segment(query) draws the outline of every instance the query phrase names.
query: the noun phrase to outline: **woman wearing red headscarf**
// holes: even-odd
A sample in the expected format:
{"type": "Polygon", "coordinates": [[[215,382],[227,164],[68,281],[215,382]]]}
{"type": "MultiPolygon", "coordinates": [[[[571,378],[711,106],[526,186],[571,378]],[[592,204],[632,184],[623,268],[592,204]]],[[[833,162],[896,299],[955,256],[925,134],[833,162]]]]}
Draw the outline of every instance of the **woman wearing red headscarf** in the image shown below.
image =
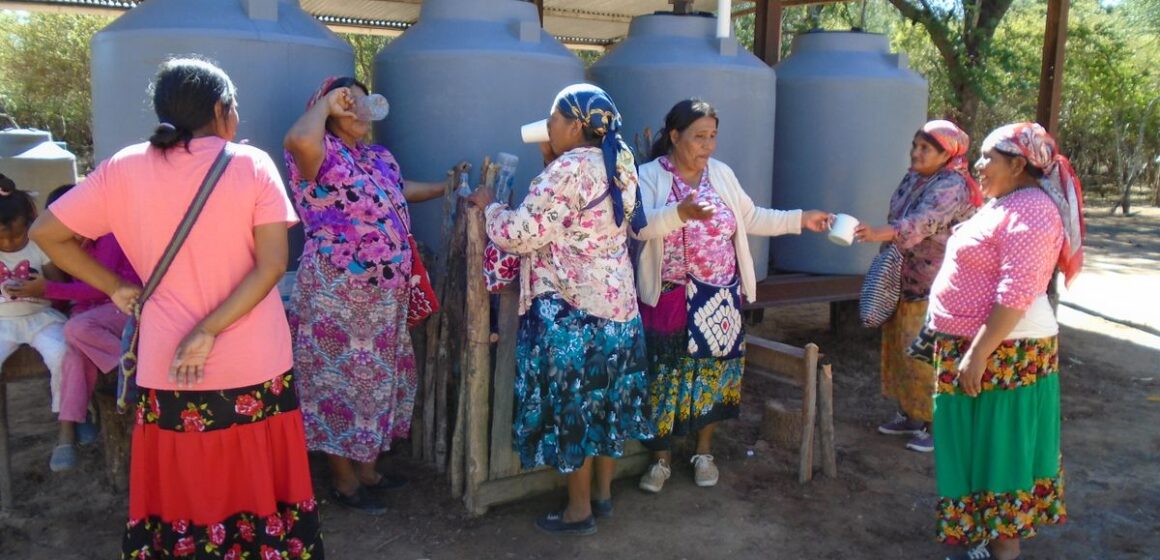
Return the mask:
{"type": "Polygon", "coordinates": [[[968,219],[982,203],[982,195],[978,186],[968,173],[966,155],[969,145],[969,136],[950,121],[936,120],[927,123],[915,134],[910,152],[911,168],[891,198],[887,225],[878,227],[859,225],[854,234],[858,241],[895,243],[903,257],[900,301],[894,316],[882,326],[881,369],[883,394],[898,402],[899,411],[894,419],[877,428],[883,434],[913,436],[906,447],[914,451],[929,452],[933,450],[934,440],[929,429],[932,418],[932,398],[935,382],[934,369],[928,364],[911,358],[904,352],[923,326],[931,284],[942,263],[947,241],[955,225],[968,219]]]}
{"type": "Polygon", "coordinates": [[[1053,138],[1037,123],[1019,123],[1001,127],[986,137],[976,166],[983,191],[991,200],[973,217],[955,230],[947,245],[945,261],[932,286],[929,325],[934,331],[934,365],[938,381],[934,401],[935,462],[938,493],[938,539],[949,544],[979,546],[952,558],[956,560],[1015,559],[1020,554],[1020,540],[1034,536],[1038,526],[1061,523],[1066,519],[1060,453],[1060,404],[1058,326],[1046,293],[1057,265],[1069,283],[1081,269],[1083,228],[1081,186],[1068,160],[1059,154],[1053,138]]]}

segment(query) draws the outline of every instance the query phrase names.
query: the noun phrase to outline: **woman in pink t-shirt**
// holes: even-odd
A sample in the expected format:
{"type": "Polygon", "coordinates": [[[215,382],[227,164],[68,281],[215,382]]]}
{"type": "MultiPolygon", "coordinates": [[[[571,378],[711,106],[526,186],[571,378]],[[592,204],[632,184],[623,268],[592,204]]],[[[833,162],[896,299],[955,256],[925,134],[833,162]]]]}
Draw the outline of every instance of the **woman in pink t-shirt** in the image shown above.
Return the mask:
{"type": "Polygon", "coordinates": [[[936,477],[939,496],[937,538],[946,544],[976,546],[973,550],[951,557],[956,560],[1018,559],[1021,539],[1035,536],[1038,526],[1061,523],[1066,519],[1060,452],[1060,391],[1057,323],[1046,293],[1057,265],[1069,283],[1081,268],[1083,227],[1081,186],[1067,159],[1059,154],[1054,140],[1038,123],[1019,123],[998,128],[985,139],[977,165],[982,190],[991,200],[970,219],[956,227],[947,245],[945,261],[931,288],[929,326],[935,331],[934,366],[936,378],[933,419],[936,477]]]}
{"type": "MultiPolygon", "coordinates": [[[[302,418],[292,383],[289,327],[275,287],[288,262],[287,227],[297,221],[272,159],[257,148],[230,144],[233,154],[184,244],[142,311],[137,379],[141,392],[132,444],[129,519],[123,541],[123,558],[145,558],[213,553],[234,557],[323,557],[318,513],[308,465],[302,418]]],[[[105,292],[123,312],[136,305],[142,289],[96,262],[73,237],[96,239],[112,232],[141,278],[149,278],[215,158],[237,134],[238,116],[234,85],[220,68],[198,59],[173,59],[163,64],[152,89],[154,108],[161,123],[148,142],[127,147],[100,165],[88,178],[50,207],[34,226],[32,236],[71,276],[105,292]]]]}

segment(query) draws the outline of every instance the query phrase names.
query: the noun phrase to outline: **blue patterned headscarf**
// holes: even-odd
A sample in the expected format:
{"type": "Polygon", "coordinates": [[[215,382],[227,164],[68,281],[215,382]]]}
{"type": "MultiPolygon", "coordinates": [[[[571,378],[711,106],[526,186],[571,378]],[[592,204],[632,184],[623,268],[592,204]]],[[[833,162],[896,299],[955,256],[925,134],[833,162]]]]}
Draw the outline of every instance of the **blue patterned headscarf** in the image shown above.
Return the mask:
{"type": "MultiPolygon", "coordinates": [[[[622,191],[630,186],[630,181],[624,174],[635,171],[635,163],[632,153],[623,141],[619,131],[622,125],[622,118],[613,101],[605,91],[595,85],[579,83],[567,87],[558,94],[553,104],[554,109],[571,119],[579,120],[583,126],[602,138],[601,148],[607,176],[609,180],[609,193],[613,206],[615,223],[619,226],[624,222],[625,214],[622,191]]],[[[636,194],[636,202],[629,224],[635,233],[646,225],[638,187],[636,194]]]]}

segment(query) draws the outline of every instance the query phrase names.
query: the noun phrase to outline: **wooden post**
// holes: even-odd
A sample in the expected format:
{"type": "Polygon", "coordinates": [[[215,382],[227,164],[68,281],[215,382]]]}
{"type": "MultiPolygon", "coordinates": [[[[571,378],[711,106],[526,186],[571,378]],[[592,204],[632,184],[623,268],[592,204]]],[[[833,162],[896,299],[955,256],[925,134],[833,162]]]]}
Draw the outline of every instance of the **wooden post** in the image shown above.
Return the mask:
{"type": "Polygon", "coordinates": [[[514,403],[514,384],[516,373],[516,342],[519,325],[518,309],[519,305],[519,285],[514,283],[500,293],[497,324],[499,339],[496,352],[494,378],[492,385],[494,389],[492,419],[490,461],[490,473],[492,480],[517,474],[519,469],[512,447],[512,427],[514,403]]]}
{"type": "Polygon", "coordinates": [[[821,365],[821,374],[819,378],[819,413],[821,420],[820,424],[822,465],[823,471],[826,476],[832,478],[836,477],[836,459],[833,418],[834,409],[833,400],[833,376],[831,363],[827,360],[821,365]]]}
{"type": "Polygon", "coordinates": [[[1052,136],[1057,136],[1059,127],[1059,118],[1063,80],[1068,14],[1070,0],[1048,0],[1048,10],[1046,20],[1046,29],[1043,50],[1039,96],[1036,116],[1037,120],[1052,136]]]}
{"type": "Polygon", "coordinates": [[[756,6],[755,19],[754,50],[756,55],[770,66],[777,64],[780,59],[781,28],[783,7],[781,0],[757,0],[756,6]]]}
{"type": "Polygon", "coordinates": [[[799,484],[812,480],[814,430],[817,413],[817,385],[818,345],[810,343],[805,346],[805,362],[803,366],[803,377],[802,418],[803,425],[800,458],[799,475],[799,484]]]}
{"type": "MultiPolygon", "coordinates": [[[[465,461],[466,465],[466,484],[465,503],[470,514],[479,515],[486,512],[486,505],[480,501],[478,493],[483,482],[487,480],[489,455],[488,421],[490,417],[490,401],[489,388],[491,375],[490,358],[490,299],[482,274],[486,235],[483,209],[475,206],[465,208],[467,233],[466,264],[467,277],[466,286],[467,295],[465,308],[466,316],[467,344],[465,350],[466,365],[461,381],[466,387],[465,461]]],[[[485,164],[484,169],[484,184],[493,189],[499,165],[485,164]]]]}

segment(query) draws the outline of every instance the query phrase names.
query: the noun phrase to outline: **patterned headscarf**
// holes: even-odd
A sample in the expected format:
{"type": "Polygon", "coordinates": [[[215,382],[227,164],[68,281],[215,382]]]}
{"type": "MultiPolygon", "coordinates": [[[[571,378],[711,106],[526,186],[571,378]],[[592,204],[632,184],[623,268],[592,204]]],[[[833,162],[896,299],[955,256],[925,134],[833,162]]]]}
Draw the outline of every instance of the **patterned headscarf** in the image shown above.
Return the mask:
{"type": "Polygon", "coordinates": [[[964,179],[970,192],[970,199],[973,206],[980,207],[983,203],[983,194],[976,180],[971,176],[966,155],[969,148],[970,138],[965,132],[952,122],[945,120],[932,120],[925,124],[921,130],[935,139],[939,146],[951,157],[944,167],[961,175],[964,179]]]}
{"type": "Polygon", "coordinates": [[[328,93],[330,86],[343,77],[338,76],[330,76],[324,80],[320,86],[308,101],[306,107],[308,111],[311,108],[328,93]]]}
{"type": "Polygon", "coordinates": [[[1005,125],[995,130],[983,142],[982,151],[994,150],[1024,157],[1030,165],[1042,171],[1044,176],[1039,182],[1041,188],[1046,192],[1060,212],[1064,228],[1065,237],[1058,264],[1067,285],[1080,272],[1083,262],[1083,240],[1086,230],[1083,214],[1082,187],[1079,179],[1067,158],[1059,153],[1056,142],[1040,124],[1028,122],[1005,125]]]}
{"type": "MultiPolygon", "coordinates": [[[[622,125],[622,118],[613,101],[604,90],[591,84],[579,83],[567,87],[559,93],[553,103],[553,107],[569,118],[579,120],[583,126],[603,138],[601,146],[605,168],[609,182],[609,193],[612,200],[615,223],[619,226],[623,223],[625,216],[622,191],[631,184],[624,174],[635,170],[635,162],[632,153],[623,141],[619,132],[622,125]]],[[[638,190],[637,199],[630,223],[633,231],[640,231],[646,224],[638,190]]]]}

